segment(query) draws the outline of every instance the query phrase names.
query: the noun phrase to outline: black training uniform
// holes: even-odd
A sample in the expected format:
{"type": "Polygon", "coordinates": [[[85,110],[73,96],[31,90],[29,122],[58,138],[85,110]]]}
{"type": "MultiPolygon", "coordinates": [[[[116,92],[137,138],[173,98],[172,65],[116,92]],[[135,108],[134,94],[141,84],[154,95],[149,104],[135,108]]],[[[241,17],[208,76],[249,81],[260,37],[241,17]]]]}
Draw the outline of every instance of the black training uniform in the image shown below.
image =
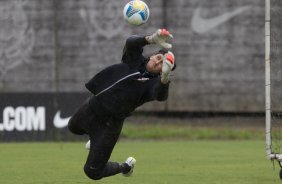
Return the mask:
{"type": "Polygon", "coordinates": [[[145,37],[137,36],[132,36],[127,39],[123,52],[122,63],[113,65],[106,68],[94,76],[85,86],[93,94],[81,108],[74,114],[69,123],[69,128],[71,132],[81,135],[84,134],[89,134],[91,145],[88,157],[84,169],[87,176],[96,180],[122,172],[124,173],[128,172],[130,168],[124,164],[108,161],[120,134],[124,120],[131,112],[144,103],[155,100],[162,101],[167,99],[169,84],[161,84],[159,75],[149,74],[145,69],[148,59],[143,56],[143,47],[148,44],[145,37]]]}

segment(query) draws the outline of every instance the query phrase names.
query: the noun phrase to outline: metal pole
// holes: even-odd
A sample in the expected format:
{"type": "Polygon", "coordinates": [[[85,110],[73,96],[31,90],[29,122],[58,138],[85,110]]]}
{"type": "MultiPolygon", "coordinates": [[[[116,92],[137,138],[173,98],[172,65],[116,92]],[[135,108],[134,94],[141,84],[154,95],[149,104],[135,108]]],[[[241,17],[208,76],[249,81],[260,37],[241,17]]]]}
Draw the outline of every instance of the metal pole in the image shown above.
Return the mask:
{"type": "Polygon", "coordinates": [[[270,26],[271,18],[270,13],[271,3],[270,5],[270,0],[265,0],[265,110],[266,120],[265,118],[266,126],[266,157],[267,159],[271,159],[272,158],[271,141],[271,105],[270,86],[271,88],[270,74],[271,70],[270,69],[270,60],[271,62],[270,53],[270,35],[271,37],[270,26]]]}

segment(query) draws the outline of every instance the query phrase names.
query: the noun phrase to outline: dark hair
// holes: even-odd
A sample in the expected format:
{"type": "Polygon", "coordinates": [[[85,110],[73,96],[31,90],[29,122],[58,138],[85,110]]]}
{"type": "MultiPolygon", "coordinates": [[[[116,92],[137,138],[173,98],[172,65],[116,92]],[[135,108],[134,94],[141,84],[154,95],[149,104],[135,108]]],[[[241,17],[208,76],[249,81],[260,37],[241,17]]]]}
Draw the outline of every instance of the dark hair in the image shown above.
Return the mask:
{"type": "MultiPolygon", "coordinates": [[[[167,51],[169,50],[162,49],[161,49],[156,53],[154,54],[160,54],[164,55],[169,52],[167,51]]],[[[176,61],[174,64],[174,68],[173,66],[172,71],[174,71],[176,67],[176,61]]]]}
{"type": "Polygon", "coordinates": [[[162,50],[160,50],[156,53],[154,54],[163,54],[163,55],[169,52],[167,51],[169,50],[160,49],[162,50]]]}

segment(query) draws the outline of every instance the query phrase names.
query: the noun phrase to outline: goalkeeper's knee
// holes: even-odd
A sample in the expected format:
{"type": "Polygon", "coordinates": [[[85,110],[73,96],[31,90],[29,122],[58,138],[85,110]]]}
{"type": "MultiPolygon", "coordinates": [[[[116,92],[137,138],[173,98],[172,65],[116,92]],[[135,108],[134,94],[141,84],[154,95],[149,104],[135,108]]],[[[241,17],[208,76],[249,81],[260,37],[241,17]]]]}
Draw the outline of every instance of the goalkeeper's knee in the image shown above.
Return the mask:
{"type": "Polygon", "coordinates": [[[103,178],[103,170],[98,169],[94,168],[93,168],[90,166],[86,164],[85,163],[84,170],[85,174],[91,179],[95,180],[99,180],[103,178]]]}

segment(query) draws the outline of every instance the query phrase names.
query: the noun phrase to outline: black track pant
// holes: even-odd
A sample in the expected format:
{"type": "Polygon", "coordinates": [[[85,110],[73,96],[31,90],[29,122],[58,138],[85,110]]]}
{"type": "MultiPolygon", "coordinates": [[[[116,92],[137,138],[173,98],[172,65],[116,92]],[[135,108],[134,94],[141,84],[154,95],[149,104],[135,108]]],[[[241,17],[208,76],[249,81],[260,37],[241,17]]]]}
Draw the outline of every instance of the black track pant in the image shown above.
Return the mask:
{"type": "Polygon", "coordinates": [[[92,179],[98,180],[104,177],[111,176],[122,172],[126,173],[128,170],[124,164],[120,164],[116,162],[110,162],[108,161],[111,155],[113,149],[119,137],[123,124],[124,118],[115,118],[105,111],[98,105],[94,105],[94,107],[90,106],[88,102],[85,102],[72,117],[69,122],[69,128],[72,133],[80,135],[84,134],[88,134],[90,138],[90,149],[87,160],[84,167],[84,171],[87,176],[92,179]]]}

